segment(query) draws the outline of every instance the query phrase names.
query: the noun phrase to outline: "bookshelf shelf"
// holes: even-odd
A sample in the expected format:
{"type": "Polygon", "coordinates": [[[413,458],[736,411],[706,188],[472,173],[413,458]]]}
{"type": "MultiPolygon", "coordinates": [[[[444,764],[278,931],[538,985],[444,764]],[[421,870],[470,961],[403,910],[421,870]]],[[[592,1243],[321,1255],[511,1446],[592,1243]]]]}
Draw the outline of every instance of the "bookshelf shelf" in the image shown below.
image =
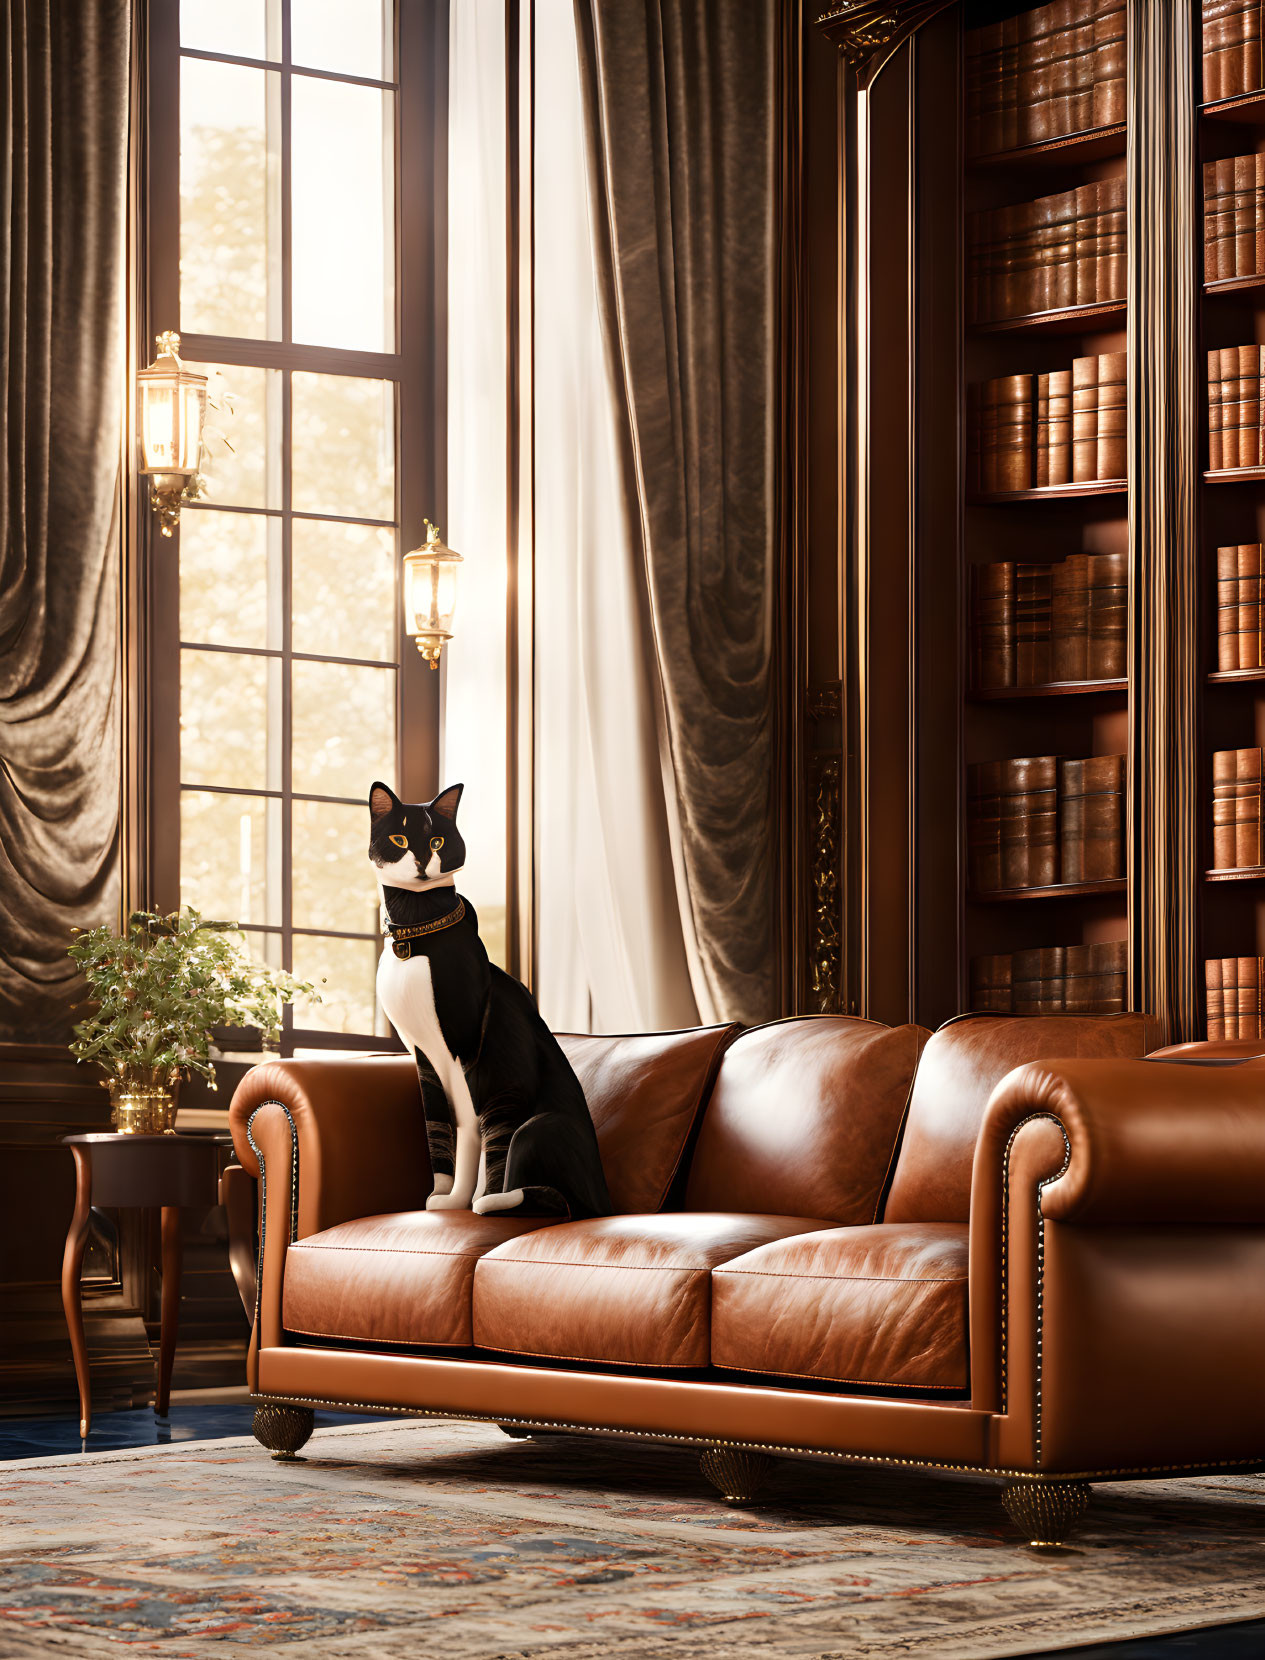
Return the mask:
{"type": "Polygon", "coordinates": [[[1206,119],[1252,125],[1265,125],[1265,90],[1258,90],[1233,97],[1202,104],[1199,113],[1206,119]]]}
{"type": "MultiPolygon", "coordinates": [[[[1042,502],[1068,500],[1128,493],[1128,480],[1116,479],[1040,487],[1023,491],[976,494],[968,498],[968,505],[998,505],[1027,502],[1042,502]]],[[[1265,478],[1265,467],[1260,470],[1260,477],[1265,478]]]]}
{"type": "Polygon", "coordinates": [[[1206,281],[1203,286],[1205,294],[1211,296],[1247,293],[1265,290],[1265,273],[1206,281]]]}
{"type": "Polygon", "coordinates": [[[1061,136],[1050,140],[1006,150],[968,157],[968,168],[1078,164],[1125,155],[1126,127],[1123,122],[1109,126],[1061,136]]]}
{"type": "Polygon", "coordinates": [[[1204,483],[1213,484],[1248,483],[1265,481],[1265,466],[1260,467],[1210,470],[1203,472],[1204,483]]]}
{"type": "MultiPolygon", "coordinates": [[[[1007,334],[1038,335],[1076,333],[1085,329],[1124,324],[1127,316],[1127,304],[1123,301],[1091,304],[970,325],[969,333],[984,335],[1007,334]]],[[[1259,281],[1265,286],[1265,276],[1259,281]]]]}
{"type": "MultiPolygon", "coordinates": [[[[1083,696],[1128,693],[1128,679],[1122,678],[1079,681],[1062,681],[1034,685],[979,689],[968,692],[968,700],[974,702],[1021,701],[1037,698],[1083,696]]],[[[1265,678],[1265,669],[1259,673],[1265,678]]]]}
{"type": "Polygon", "coordinates": [[[1265,880],[1265,867],[1240,867],[1236,868],[1207,870],[1204,879],[1208,882],[1237,882],[1265,880]]]}
{"type": "Polygon", "coordinates": [[[1207,676],[1208,683],[1214,685],[1230,685],[1265,681],[1265,667],[1212,671],[1207,676]]]}
{"type": "MultiPolygon", "coordinates": [[[[1013,903],[1031,900],[1105,896],[1127,893],[1127,881],[1124,877],[1105,881],[1059,884],[1041,887],[994,890],[973,890],[967,896],[972,903],[1013,903]]],[[[1258,873],[1265,877],[1265,869],[1258,873]]]]}

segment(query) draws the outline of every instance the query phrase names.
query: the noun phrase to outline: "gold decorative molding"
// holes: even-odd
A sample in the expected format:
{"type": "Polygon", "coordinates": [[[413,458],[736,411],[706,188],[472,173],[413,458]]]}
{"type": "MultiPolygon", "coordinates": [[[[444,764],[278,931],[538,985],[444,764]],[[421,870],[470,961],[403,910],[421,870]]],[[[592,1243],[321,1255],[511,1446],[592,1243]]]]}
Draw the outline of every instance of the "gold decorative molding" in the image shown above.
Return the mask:
{"type": "Polygon", "coordinates": [[[1161,1018],[1171,1042],[1201,1036],[1196,948],[1200,888],[1198,726],[1200,663],[1196,461],[1200,444],[1197,303],[1193,249],[1198,241],[1192,0],[1132,0],[1129,7],[1128,218],[1130,569],[1130,1003],[1161,1018]]]}
{"type": "Polygon", "coordinates": [[[881,51],[888,55],[924,23],[951,4],[954,0],[839,0],[816,18],[817,24],[864,81],[882,67],[872,62],[881,51]]]}
{"type": "Polygon", "coordinates": [[[809,989],[812,1012],[831,1013],[839,1010],[842,965],[841,858],[840,830],[842,806],[842,762],[837,754],[818,754],[812,759],[809,825],[810,843],[809,989]]]}

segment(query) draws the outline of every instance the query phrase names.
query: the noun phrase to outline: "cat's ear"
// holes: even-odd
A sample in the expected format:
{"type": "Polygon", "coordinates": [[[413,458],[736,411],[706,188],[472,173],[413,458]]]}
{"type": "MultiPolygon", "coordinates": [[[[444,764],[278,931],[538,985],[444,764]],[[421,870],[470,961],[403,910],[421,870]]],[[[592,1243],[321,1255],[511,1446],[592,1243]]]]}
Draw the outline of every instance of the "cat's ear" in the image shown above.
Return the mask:
{"type": "Polygon", "coordinates": [[[459,802],[464,788],[464,784],[458,784],[445,790],[433,800],[430,806],[431,812],[455,822],[459,802]]]}
{"type": "Polygon", "coordinates": [[[379,781],[374,781],[369,796],[369,805],[372,819],[377,820],[391,812],[400,803],[390,787],[379,781]]]}

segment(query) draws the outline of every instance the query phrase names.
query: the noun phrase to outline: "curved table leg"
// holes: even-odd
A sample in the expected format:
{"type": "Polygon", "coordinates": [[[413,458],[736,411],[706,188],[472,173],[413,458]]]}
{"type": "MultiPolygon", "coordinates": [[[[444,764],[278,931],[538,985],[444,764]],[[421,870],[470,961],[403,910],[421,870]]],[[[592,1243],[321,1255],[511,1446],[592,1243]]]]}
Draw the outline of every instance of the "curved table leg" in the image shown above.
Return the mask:
{"type": "Polygon", "coordinates": [[[161,1328],[155,1410],[159,1416],[166,1417],[169,1409],[170,1387],[178,1324],[182,1254],[180,1209],[176,1206],[163,1206],[162,1211],[161,1232],[162,1254],[161,1328]]]}
{"type": "Polygon", "coordinates": [[[71,1147],[76,1169],[76,1197],[74,1210],[64,1249],[61,1282],[63,1307],[68,1328],[78,1387],[80,1406],[80,1434],[85,1440],[89,1432],[91,1420],[90,1374],[82,1310],[80,1273],[88,1232],[91,1203],[91,1162],[85,1151],[78,1147],[71,1147]]]}

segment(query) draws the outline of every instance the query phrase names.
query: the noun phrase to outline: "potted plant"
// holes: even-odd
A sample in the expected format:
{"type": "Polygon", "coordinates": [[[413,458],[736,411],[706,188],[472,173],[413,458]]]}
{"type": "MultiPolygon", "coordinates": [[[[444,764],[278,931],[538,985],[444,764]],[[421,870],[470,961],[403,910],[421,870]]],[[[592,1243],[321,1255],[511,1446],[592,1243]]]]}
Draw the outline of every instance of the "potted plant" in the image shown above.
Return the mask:
{"type": "Polygon", "coordinates": [[[279,1033],[283,1007],[298,996],[317,997],[312,985],[254,961],[248,955],[236,923],[206,920],[190,906],[167,915],[133,911],[122,934],[105,925],[77,933],[68,953],[84,974],[95,1010],[75,1026],[71,1050],[79,1061],[94,1061],[106,1071],[116,1129],[123,1133],[174,1132],[176,1095],[181,1077],[195,1071],[216,1085],[209,1053],[214,1027],[255,1027],[274,1043],[279,1033]]]}

